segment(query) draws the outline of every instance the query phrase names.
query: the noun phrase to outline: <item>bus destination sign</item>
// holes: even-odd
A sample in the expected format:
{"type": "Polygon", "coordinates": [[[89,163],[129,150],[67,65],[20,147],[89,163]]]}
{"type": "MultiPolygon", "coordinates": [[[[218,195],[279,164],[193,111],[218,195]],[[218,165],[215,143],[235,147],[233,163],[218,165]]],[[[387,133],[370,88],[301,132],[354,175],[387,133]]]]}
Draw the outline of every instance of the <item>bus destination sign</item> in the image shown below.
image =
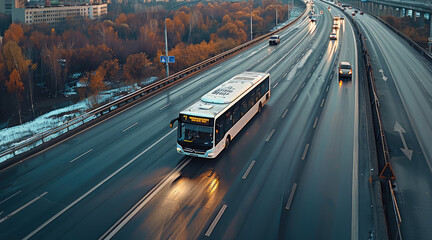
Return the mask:
{"type": "Polygon", "coordinates": [[[211,119],[207,118],[192,116],[186,115],[182,115],[181,120],[182,118],[182,122],[187,123],[197,124],[201,125],[210,126],[212,123],[211,119]]]}

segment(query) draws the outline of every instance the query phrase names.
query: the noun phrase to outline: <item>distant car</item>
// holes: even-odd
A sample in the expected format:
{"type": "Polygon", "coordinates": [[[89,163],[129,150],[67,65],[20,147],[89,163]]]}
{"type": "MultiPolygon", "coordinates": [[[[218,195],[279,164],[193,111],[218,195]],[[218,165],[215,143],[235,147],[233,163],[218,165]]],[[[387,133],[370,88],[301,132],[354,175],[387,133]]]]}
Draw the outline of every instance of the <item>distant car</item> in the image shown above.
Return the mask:
{"type": "Polygon", "coordinates": [[[355,16],[357,14],[354,12],[352,12],[352,16],[355,16]]]}
{"type": "Polygon", "coordinates": [[[364,15],[364,12],[362,11],[361,10],[359,14],[361,15],[364,15]]]}
{"type": "Polygon", "coordinates": [[[352,6],[347,7],[350,9],[352,9],[352,6]]]}
{"type": "Polygon", "coordinates": [[[316,22],[316,20],[317,20],[315,16],[312,16],[310,19],[311,22],[316,22]]]}
{"type": "Polygon", "coordinates": [[[339,25],[338,24],[334,24],[333,27],[333,29],[339,29],[339,25]]]}
{"type": "Polygon", "coordinates": [[[340,20],[343,21],[344,21],[344,16],[340,16],[340,20]]]}
{"type": "Polygon", "coordinates": [[[345,11],[346,9],[344,6],[343,10],[345,11]]]}
{"type": "Polygon", "coordinates": [[[339,67],[339,77],[346,78],[352,78],[352,70],[351,66],[349,62],[340,62],[339,67]]]}
{"type": "Polygon", "coordinates": [[[356,13],[358,13],[358,10],[353,11],[356,13]]]}
{"type": "Polygon", "coordinates": [[[328,10],[331,10],[331,7],[329,5],[328,10]]]}
{"type": "Polygon", "coordinates": [[[269,45],[278,45],[280,41],[280,39],[279,35],[272,35],[271,37],[270,35],[269,41],[269,45]]]}
{"type": "Polygon", "coordinates": [[[334,32],[332,32],[329,37],[331,41],[332,40],[337,40],[337,34],[334,32]]]}
{"type": "Polygon", "coordinates": [[[333,17],[334,21],[339,21],[340,17],[339,19],[339,16],[335,16],[333,17]]]}

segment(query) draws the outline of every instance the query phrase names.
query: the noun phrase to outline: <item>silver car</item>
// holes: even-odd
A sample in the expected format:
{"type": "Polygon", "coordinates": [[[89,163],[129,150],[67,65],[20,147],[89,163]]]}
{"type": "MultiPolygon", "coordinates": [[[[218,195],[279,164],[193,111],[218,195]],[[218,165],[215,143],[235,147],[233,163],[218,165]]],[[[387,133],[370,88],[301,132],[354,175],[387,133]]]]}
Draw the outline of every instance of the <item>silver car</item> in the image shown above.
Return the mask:
{"type": "Polygon", "coordinates": [[[349,62],[341,62],[339,65],[339,77],[346,78],[352,78],[352,70],[351,66],[349,62]]]}

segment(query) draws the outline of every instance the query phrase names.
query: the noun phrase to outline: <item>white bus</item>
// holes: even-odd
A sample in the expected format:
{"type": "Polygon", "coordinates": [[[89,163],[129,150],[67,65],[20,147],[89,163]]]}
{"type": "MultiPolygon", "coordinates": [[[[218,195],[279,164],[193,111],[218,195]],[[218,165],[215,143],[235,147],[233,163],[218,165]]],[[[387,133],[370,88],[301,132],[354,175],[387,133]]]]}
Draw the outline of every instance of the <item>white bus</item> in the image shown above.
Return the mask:
{"type": "Polygon", "coordinates": [[[171,121],[170,126],[172,129],[174,121],[178,121],[177,148],[178,153],[195,157],[210,158],[215,158],[222,150],[227,148],[232,140],[240,131],[252,118],[256,113],[260,112],[265,103],[270,99],[270,75],[267,73],[253,72],[244,72],[237,75],[220,85],[203,96],[196,102],[179,113],[179,117],[171,121]]]}

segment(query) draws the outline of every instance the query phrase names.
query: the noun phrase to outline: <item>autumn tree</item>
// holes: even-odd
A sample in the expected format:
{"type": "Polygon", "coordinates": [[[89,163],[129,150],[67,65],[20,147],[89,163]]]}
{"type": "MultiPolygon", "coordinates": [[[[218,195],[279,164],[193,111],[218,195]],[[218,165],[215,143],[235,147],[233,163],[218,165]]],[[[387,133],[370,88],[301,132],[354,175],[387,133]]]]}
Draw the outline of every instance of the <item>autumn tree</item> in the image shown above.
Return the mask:
{"type": "Polygon", "coordinates": [[[130,82],[136,82],[147,76],[150,72],[152,63],[147,59],[147,55],[144,53],[136,53],[138,54],[133,54],[128,57],[126,62],[123,68],[124,73],[130,82]]]}
{"type": "Polygon", "coordinates": [[[21,77],[17,69],[14,68],[9,76],[9,80],[5,82],[5,86],[7,87],[7,91],[10,93],[15,95],[18,113],[20,124],[22,124],[21,109],[20,103],[22,96],[21,94],[24,90],[24,86],[21,80],[21,77]]]}
{"type": "Polygon", "coordinates": [[[116,76],[120,69],[119,62],[118,64],[118,59],[113,59],[115,60],[108,60],[104,61],[98,69],[102,69],[105,73],[105,78],[108,78],[106,79],[111,80],[112,77],[116,76]]]}
{"type": "Polygon", "coordinates": [[[24,32],[22,27],[21,26],[21,25],[13,23],[13,24],[10,25],[8,30],[5,31],[4,36],[4,40],[2,41],[6,42],[10,40],[14,41],[17,43],[21,42],[20,41],[24,36],[24,32]]]}

